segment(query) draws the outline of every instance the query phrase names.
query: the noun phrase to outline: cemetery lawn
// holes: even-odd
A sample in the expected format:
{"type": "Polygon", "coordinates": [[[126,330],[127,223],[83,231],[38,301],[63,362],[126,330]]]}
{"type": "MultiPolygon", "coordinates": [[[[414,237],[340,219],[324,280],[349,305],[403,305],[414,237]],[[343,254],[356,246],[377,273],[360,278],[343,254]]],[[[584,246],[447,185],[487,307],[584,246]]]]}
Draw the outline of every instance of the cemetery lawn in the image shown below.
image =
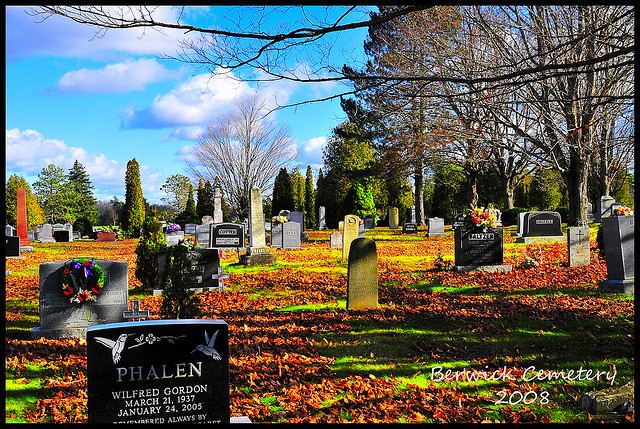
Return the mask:
{"type": "MultiPolygon", "coordinates": [[[[340,260],[341,250],[328,248],[330,231],[309,231],[309,239],[300,250],[275,250],[278,265],[265,269],[239,266],[237,252],[226,252],[222,267],[230,274],[225,291],[199,293],[204,318],[222,318],[229,324],[231,397],[231,416],[248,416],[252,422],[407,422],[411,423],[472,422],[580,422],[633,421],[634,415],[591,415],[578,408],[582,393],[609,388],[614,374],[613,388],[634,380],[634,296],[598,293],[596,284],[607,277],[605,264],[596,247],[594,227],[591,236],[591,266],[568,268],[566,243],[540,244],[542,259],[538,268],[521,268],[525,255],[538,255],[538,244],[518,244],[505,232],[505,263],[514,265],[511,273],[458,273],[434,270],[434,261],[439,253],[453,262],[453,238],[450,230],[445,237],[426,238],[422,228],[416,236],[380,228],[364,233],[377,241],[380,308],[346,312],[346,263],[340,260]],[[582,370],[602,371],[597,379],[531,379],[536,375],[582,370]],[[481,370],[505,375],[495,380],[483,380],[481,370]],[[445,371],[460,375],[458,380],[443,380],[445,371]]],[[[112,243],[80,242],[49,244],[33,243],[35,252],[23,253],[23,259],[6,259],[6,299],[6,422],[87,422],[86,341],[82,339],[30,341],[30,329],[38,325],[38,267],[40,263],[84,256],[128,262],[130,298],[141,298],[141,308],[150,310],[153,318],[159,318],[161,299],[142,289],[134,276],[136,239],[112,243]]]]}

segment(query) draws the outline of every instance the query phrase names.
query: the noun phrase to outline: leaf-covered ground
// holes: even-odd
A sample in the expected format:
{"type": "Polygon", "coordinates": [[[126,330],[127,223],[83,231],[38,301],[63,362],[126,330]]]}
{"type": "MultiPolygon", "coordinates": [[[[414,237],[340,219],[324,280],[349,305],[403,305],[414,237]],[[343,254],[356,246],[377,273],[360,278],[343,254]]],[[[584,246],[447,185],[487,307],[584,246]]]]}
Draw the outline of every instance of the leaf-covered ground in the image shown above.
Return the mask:
{"type": "MultiPolygon", "coordinates": [[[[225,252],[224,267],[230,274],[225,291],[199,293],[204,318],[223,318],[229,325],[232,416],[246,415],[254,422],[568,422],[632,420],[634,414],[593,416],[579,410],[578,401],[584,392],[610,387],[605,377],[595,380],[529,380],[524,371],[533,366],[544,375],[552,371],[588,369],[615,373],[614,386],[620,386],[633,378],[634,364],[633,297],[598,293],[597,282],[606,278],[606,267],[592,240],[591,266],[568,268],[566,243],[543,244],[541,266],[528,269],[519,266],[526,255],[538,255],[538,245],[515,244],[513,238],[505,238],[505,262],[515,265],[511,273],[458,273],[434,270],[434,261],[439,254],[453,261],[453,236],[426,238],[423,230],[411,237],[383,228],[365,233],[378,243],[379,309],[346,312],[346,263],[340,260],[340,250],[329,249],[329,231],[309,231],[309,240],[301,250],[276,250],[278,264],[267,268],[246,268],[238,264],[236,252],[225,252]],[[443,381],[439,375],[447,371],[508,371],[516,379],[443,381]],[[516,391],[528,395],[529,404],[496,404],[502,396],[518,398],[516,391]]],[[[84,339],[30,341],[30,329],[38,324],[38,264],[82,256],[129,262],[129,294],[142,300],[141,305],[157,319],[162,299],[143,292],[134,276],[136,240],[127,240],[114,243],[78,242],[34,245],[36,251],[23,254],[23,259],[7,259],[6,296],[6,422],[86,422],[86,343],[84,339]]]]}

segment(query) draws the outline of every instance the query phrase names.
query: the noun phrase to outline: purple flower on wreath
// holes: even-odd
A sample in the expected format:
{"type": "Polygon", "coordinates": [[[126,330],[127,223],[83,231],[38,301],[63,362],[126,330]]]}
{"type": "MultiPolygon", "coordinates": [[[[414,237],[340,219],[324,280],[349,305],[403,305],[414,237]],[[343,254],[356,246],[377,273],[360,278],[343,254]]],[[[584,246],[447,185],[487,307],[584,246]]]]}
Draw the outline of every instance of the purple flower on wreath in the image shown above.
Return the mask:
{"type": "Polygon", "coordinates": [[[176,232],[181,231],[181,229],[180,225],[173,223],[172,223],[168,225],[166,229],[166,232],[176,232]]]}

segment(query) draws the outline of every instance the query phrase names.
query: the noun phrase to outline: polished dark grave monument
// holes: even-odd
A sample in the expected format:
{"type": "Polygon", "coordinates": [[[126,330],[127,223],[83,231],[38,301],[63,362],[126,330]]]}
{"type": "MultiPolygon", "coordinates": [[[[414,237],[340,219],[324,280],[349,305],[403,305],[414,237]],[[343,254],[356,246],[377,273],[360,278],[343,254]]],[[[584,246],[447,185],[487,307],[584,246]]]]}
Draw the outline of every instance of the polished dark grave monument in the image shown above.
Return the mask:
{"type": "Polygon", "coordinates": [[[454,229],[455,261],[454,271],[473,271],[496,272],[504,272],[511,271],[512,266],[503,264],[503,232],[502,228],[488,228],[484,231],[473,227],[461,226],[454,229]]]}

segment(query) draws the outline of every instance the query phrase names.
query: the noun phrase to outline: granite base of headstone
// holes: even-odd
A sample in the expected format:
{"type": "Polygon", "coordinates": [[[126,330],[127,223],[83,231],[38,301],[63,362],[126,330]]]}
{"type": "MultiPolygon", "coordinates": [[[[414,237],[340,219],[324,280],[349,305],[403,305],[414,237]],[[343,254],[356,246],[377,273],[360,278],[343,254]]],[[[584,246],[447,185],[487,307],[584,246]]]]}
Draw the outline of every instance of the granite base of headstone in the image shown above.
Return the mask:
{"type": "Polygon", "coordinates": [[[223,320],[182,319],[113,323],[89,328],[87,332],[87,363],[88,423],[160,424],[183,423],[230,423],[229,351],[228,324],[223,320]]]}
{"type": "Polygon", "coordinates": [[[377,263],[377,254],[375,241],[367,238],[356,238],[351,243],[348,259],[347,288],[347,297],[346,306],[347,310],[356,310],[374,308],[378,308],[378,286],[377,263]]]}
{"type": "Polygon", "coordinates": [[[503,232],[502,228],[489,228],[485,230],[480,230],[473,228],[463,226],[455,229],[454,234],[454,244],[455,262],[454,271],[463,272],[508,272],[512,270],[512,265],[508,264],[503,264],[503,232]]]}
{"type": "Polygon", "coordinates": [[[102,292],[95,302],[71,303],[62,291],[62,272],[66,261],[49,262],[41,264],[39,269],[40,289],[40,326],[33,328],[31,332],[33,338],[84,338],[88,327],[101,324],[119,322],[123,321],[123,312],[128,309],[128,264],[124,262],[94,259],[94,263],[100,264],[105,273],[105,279],[102,292]]]}

